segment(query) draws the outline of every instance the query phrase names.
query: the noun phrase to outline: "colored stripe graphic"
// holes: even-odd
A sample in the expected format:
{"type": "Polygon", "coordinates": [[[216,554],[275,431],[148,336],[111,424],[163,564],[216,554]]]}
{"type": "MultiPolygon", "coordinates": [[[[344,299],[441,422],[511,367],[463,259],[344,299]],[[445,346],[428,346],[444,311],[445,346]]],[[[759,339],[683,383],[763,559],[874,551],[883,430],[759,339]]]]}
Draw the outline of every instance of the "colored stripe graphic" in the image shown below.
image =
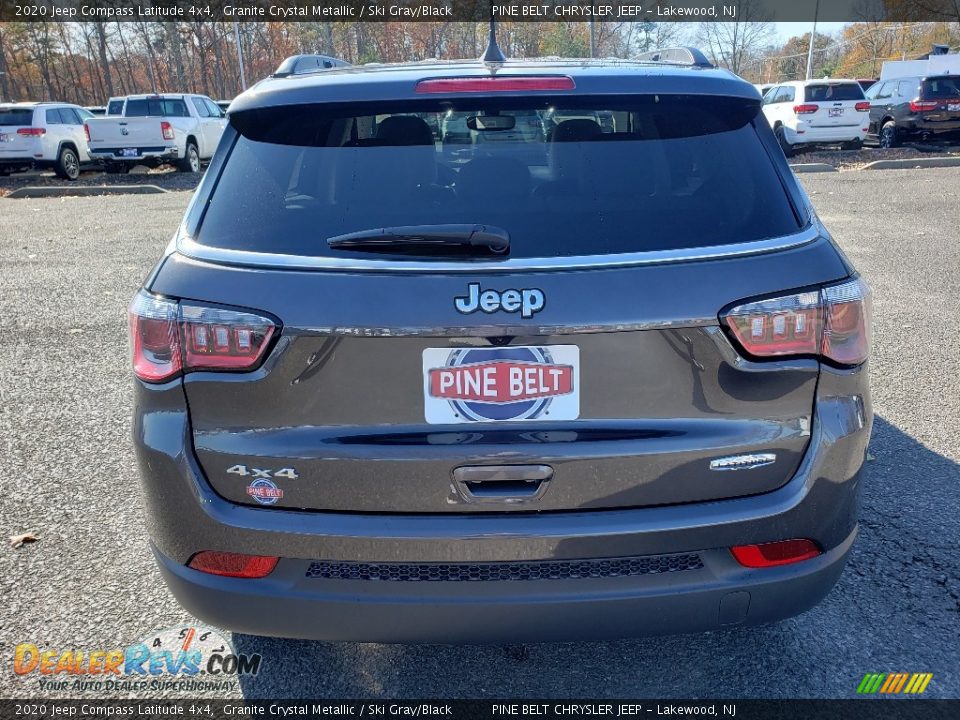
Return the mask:
{"type": "Polygon", "coordinates": [[[866,675],[858,688],[857,692],[861,694],[873,694],[878,690],[882,681],[886,678],[886,674],[868,673],[866,675]]]}
{"type": "Polygon", "coordinates": [[[877,693],[884,694],[923,694],[933,677],[933,673],[866,673],[855,691],[859,694],[873,694],[877,693]]]}

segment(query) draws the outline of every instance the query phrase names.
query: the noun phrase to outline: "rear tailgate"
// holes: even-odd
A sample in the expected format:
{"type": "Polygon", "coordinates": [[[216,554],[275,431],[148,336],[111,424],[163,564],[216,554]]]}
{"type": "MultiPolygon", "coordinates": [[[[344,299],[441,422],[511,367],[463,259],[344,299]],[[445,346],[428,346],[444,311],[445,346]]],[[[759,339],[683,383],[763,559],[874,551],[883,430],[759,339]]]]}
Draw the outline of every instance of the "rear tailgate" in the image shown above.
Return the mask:
{"type": "MultiPolygon", "coordinates": [[[[231,117],[230,134],[240,133],[206,210],[195,249],[214,253],[216,265],[171,255],[149,289],[167,296],[248,309],[277,318],[283,326],[263,365],[252,373],[193,371],[184,377],[196,456],[216,492],[237,503],[297,509],[377,512],[442,513],[636,507],[701,501],[768,492],[791,479],[807,447],[819,366],[814,358],[752,363],[740,356],[719,324],[718,313],[736,301],[844,278],[848,271],[832,247],[811,228],[801,229],[774,168],[772,135],[753,98],[728,102],[657,95],[583,108],[574,122],[538,159],[522,142],[491,142],[469,158],[448,157],[410,107],[376,106],[356,124],[313,105],[231,117]],[[427,223],[480,223],[509,230],[511,271],[486,258],[405,257],[329,248],[324,238],[355,230],[427,223]],[[713,246],[784,236],[798,246],[779,252],[689,262],[713,246]],[[272,252],[315,269],[284,269],[252,254],[256,267],[230,266],[230,252],[272,252]],[[612,111],[620,132],[602,134],[584,110],[612,111]],[[665,253],[658,264],[623,264],[630,249],[665,253]],[[759,456],[723,473],[710,463],[744,455],[759,456]],[[570,264],[576,252],[596,254],[584,262],[570,264]],[[687,262],[662,262],[685,249],[687,262]],[[769,153],[756,134],[766,133],[769,153]]],[[[206,353],[213,341],[202,332],[185,338],[189,352],[206,353]]],[[[438,111],[437,103],[422,101],[422,117],[438,111]]],[[[549,97],[532,109],[562,106],[549,97]]]]}
{"type": "Polygon", "coordinates": [[[943,76],[945,77],[925,78],[921,84],[919,101],[924,108],[921,113],[925,120],[935,122],[955,123],[960,122],[960,76],[943,76]]]}
{"type": "Polygon", "coordinates": [[[91,150],[103,152],[108,150],[118,157],[125,155],[137,156],[147,149],[156,149],[172,145],[173,141],[164,139],[161,125],[163,118],[141,117],[103,117],[87,119],[86,124],[89,129],[89,146],[91,150]]]}
{"type": "Polygon", "coordinates": [[[18,131],[26,131],[33,126],[33,118],[34,112],[33,108],[0,107],[0,159],[30,157],[38,145],[39,137],[18,131]]]}
{"type": "Polygon", "coordinates": [[[858,83],[834,83],[824,82],[808,85],[804,89],[804,105],[817,106],[814,112],[803,115],[804,120],[812,127],[836,127],[859,126],[863,121],[864,115],[857,110],[857,103],[865,103],[862,89],[858,83]]]}

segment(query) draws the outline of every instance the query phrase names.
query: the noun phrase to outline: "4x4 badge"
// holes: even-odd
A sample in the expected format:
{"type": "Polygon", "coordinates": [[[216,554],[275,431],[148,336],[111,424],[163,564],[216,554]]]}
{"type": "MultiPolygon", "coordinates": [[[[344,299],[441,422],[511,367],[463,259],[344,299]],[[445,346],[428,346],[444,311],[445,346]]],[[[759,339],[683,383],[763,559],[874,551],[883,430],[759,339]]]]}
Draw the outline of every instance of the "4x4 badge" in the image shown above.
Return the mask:
{"type": "Polygon", "coordinates": [[[455,297],[454,302],[457,311],[463,314],[470,314],[479,310],[489,314],[502,310],[506,312],[514,313],[519,311],[522,318],[530,318],[545,307],[545,297],[544,292],[536,288],[528,289],[509,289],[502,291],[488,289],[481,291],[479,283],[469,283],[466,297],[455,297]]]}

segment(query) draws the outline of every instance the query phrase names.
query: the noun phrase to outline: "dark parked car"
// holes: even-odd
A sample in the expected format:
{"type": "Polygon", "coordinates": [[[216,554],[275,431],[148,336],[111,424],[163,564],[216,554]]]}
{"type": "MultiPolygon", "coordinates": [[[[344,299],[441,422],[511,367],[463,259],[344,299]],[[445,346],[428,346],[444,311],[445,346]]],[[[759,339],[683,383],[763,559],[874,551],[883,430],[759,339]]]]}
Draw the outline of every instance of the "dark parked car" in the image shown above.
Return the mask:
{"type": "Polygon", "coordinates": [[[268,79],[233,101],[225,135],[172,244],[130,305],[135,393],[134,433],[151,542],[163,576],[182,606],[204,621],[242,633],[353,641],[507,641],[612,637],[713,629],[773,621],[802,612],[824,598],[839,577],[857,533],[857,507],[872,416],[868,385],[868,289],[817,217],[778,145],[753,87],[691,50],[672,50],[667,63],[543,60],[334,69],[293,79],[268,79]],[[551,108],[565,109],[547,144],[548,163],[535,165],[523,139],[477,144],[464,156],[443,151],[422,114],[461,113],[473,133],[497,132],[551,108]],[[603,132],[597,117],[612,116],[615,132],[603,132]]]}
{"type": "Polygon", "coordinates": [[[875,139],[881,147],[892,148],[908,137],[923,139],[937,135],[960,134],[960,75],[943,75],[939,76],[895,78],[878,82],[865,94],[871,105],[868,137],[875,139]]]}

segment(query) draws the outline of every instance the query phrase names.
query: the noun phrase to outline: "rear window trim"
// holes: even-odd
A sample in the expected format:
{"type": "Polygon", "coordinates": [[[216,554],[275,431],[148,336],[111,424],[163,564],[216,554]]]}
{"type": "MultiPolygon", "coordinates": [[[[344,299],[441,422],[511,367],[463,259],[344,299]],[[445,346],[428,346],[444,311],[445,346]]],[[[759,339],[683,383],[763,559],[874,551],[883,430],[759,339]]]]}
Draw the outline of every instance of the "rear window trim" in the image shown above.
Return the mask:
{"type": "Polygon", "coordinates": [[[176,240],[176,252],[188,258],[223,265],[288,270],[321,270],[345,272],[363,272],[437,274],[510,273],[517,272],[586,270],[629,267],[722,259],[786,250],[809,244],[821,238],[820,229],[809,221],[805,227],[789,235],[731,244],[613,254],[519,258],[496,261],[437,261],[385,260],[292,255],[220,248],[204,245],[181,233],[176,240]]]}

